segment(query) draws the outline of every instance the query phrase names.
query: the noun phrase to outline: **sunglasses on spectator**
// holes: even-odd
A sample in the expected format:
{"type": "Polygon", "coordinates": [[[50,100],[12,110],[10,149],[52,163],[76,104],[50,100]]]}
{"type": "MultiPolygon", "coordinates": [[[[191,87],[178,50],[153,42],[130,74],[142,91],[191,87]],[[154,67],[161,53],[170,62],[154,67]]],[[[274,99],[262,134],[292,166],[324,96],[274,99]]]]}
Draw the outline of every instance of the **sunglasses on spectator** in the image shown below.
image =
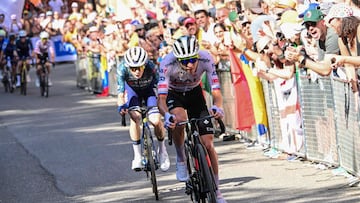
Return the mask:
{"type": "Polygon", "coordinates": [[[198,57],[197,55],[192,57],[179,59],[178,60],[182,65],[187,66],[189,62],[190,63],[191,63],[193,64],[197,62],[198,58],[198,57]]]}
{"type": "Polygon", "coordinates": [[[264,54],[266,50],[270,49],[269,48],[269,46],[267,45],[258,53],[263,54],[264,54]]]}
{"type": "Polygon", "coordinates": [[[132,72],[136,72],[137,70],[141,71],[145,69],[145,68],[144,64],[143,66],[137,67],[129,67],[132,72]]]}
{"type": "Polygon", "coordinates": [[[309,22],[305,22],[305,26],[307,30],[308,29],[311,27],[316,27],[317,23],[318,22],[314,22],[308,21],[309,22]]]}

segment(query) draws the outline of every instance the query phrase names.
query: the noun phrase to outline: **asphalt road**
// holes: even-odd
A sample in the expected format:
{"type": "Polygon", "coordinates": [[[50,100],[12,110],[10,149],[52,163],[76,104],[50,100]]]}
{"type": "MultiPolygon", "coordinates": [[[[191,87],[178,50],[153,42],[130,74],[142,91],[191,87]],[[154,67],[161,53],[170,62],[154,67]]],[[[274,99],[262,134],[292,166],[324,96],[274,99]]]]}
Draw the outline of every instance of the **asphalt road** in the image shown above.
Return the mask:
{"type": "MultiPolygon", "coordinates": [[[[74,65],[69,63],[57,65],[51,76],[54,85],[50,90],[49,98],[42,98],[34,83],[30,83],[27,96],[21,96],[18,91],[12,94],[4,93],[1,83],[0,88],[0,203],[18,203],[87,202],[91,203],[140,202],[156,202],[151,192],[151,185],[143,172],[137,173],[131,171],[130,167],[132,156],[132,149],[128,134],[128,128],[120,126],[120,117],[116,112],[116,101],[114,97],[99,98],[75,87],[75,70],[74,65]]],[[[279,159],[271,159],[263,155],[262,149],[248,149],[244,144],[237,141],[224,142],[216,138],[215,143],[219,155],[220,167],[221,189],[228,202],[268,202],[360,202],[360,192],[359,187],[349,187],[347,178],[343,176],[335,176],[330,169],[318,169],[314,163],[297,161],[293,162],[279,159]]],[[[157,171],[157,176],[160,193],[160,202],[189,202],[189,197],[184,194],[184,184],[176,181],[175,176],[175,152],[172,146],[167,146],[172,161],[170,170],[166,172],[157,171]]],[[[33,82],[35,77],[31,70],[33,82]]]]}

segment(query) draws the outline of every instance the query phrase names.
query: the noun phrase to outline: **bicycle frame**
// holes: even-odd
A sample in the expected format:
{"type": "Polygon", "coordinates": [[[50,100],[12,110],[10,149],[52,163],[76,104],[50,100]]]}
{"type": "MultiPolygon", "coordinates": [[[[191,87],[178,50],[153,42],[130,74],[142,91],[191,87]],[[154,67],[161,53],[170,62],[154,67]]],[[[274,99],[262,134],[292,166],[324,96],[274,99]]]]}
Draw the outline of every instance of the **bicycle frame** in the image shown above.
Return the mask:
{"type": "MultiPolygon", "coordinates": [[[[211,164],[210,158],[207,152],[206,147],[202,144],[197,123],[206,119],[210,120],[215,116],[210,115],[200,118],[193,118],[184,122],[180,122],[176,124],[178,126],[185,125],[185,139],[184,144],[186,157],[187,167],[190,176],[188,181],[186,183],[186,189],[185,193],[191,196],[191,200],[197,202],[216,202],[216,193],[217,187],[215,181],[213,170],[211,164]]],[[[169,144],[171,145],[172,141],[170,140],[173,138],[169,130],[169,144]]],[[[221,131],[225,132],[225,129],[221,127],[221,131]]],[[[217,120],[221,124],[223,124],[221,120],[217,120]]]]}
{"type": "Polygon", "coordinates": [[[20,93],[24,95],[28,94],[27,93],[27,80],[26,78],[28,70],[27,69],[27,61],[26,57],[21,59],[22,60],[22,64],[20,72],[20,77],[21,89],[20,93]]]}
{"type": "Polygon", "coordinates": [[[149,170],[150,172],[150,180],[152,184],[153,188],[153,192],[155,196],[156,200],[158,200],[158,193],[156,177],[155,172],[159,167],[159,161],[157,153],[155,148],[154,141],[149,124],[148,120],[147,115],[149,109],[147,107],[141,106],[143,107],[133,107],[129,108],[129,111],[136,111],[140,113],[142,118],[142,131],[141,140],[143,159],[144,170],[146,174],[148,179],[149,179],[149,170]]]}

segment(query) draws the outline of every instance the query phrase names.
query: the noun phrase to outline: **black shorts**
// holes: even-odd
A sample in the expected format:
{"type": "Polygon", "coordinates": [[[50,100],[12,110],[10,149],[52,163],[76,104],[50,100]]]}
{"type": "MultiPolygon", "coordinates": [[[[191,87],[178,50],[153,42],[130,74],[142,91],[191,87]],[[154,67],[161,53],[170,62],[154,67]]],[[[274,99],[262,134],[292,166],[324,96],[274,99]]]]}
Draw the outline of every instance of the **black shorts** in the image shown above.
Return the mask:
{"type": "MultiPolygon", "coordinates": [[[[170,110],[171,110],[177,107],[181,107],[187,110],[188,117],[189,119],[194,118],[198,118],[202,117],[207,116],[209,115],[208,108],[207,109],[205,98],[204,98],[201,86],[200,85],[187,92],[177,92],[173,90],[169,90],[167,98],[167,105],[169,109],[170,110]]],[[[212,122],[199,122],[198,125],[199,129],[199,133],[200,135],[209,134],[213,134],[214,132],[212,122]]]]}

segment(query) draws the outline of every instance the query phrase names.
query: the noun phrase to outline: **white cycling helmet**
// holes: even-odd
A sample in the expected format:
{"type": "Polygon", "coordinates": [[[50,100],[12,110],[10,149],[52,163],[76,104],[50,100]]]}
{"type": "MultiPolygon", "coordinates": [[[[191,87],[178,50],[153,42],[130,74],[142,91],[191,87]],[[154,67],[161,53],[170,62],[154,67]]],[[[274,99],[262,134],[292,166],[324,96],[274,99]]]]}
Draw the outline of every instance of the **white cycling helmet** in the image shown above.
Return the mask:
{"type": "Polygon", "coordinates": [[[27,35],[26,31],[24,30],[20,30],[18,34],[19,34],[19,37],[26,37],[27,35]]]}
{"type": "Polygon", "coordinates": [[[0,37],[5,37],[6,36],[6,32],[2,29],[0,29],[0,37]]]}
{"type": "Polygon", "coordinates": [[[49,34],[45,31],[44,31],[40,33],[40,39],[49,38],[49,34]]]}
{"type": "Polygon", "coordinates": [[[197,39],[194,37],[196,36],[182,36],[175,41],[173,45],[173,52],[176,58],[185,58],[194,56],[198,54],[199,49],[199,45],[197,39]]]}
{"type": "Polygon", "coordinates": [[[139,67],[143,65],[144,65],[148,58],[148,55],[146,51],[141,47],[136,46],[136,47],[129,48],[126,52],[124,56],[125,64],[128,67],[139,67]]]}

